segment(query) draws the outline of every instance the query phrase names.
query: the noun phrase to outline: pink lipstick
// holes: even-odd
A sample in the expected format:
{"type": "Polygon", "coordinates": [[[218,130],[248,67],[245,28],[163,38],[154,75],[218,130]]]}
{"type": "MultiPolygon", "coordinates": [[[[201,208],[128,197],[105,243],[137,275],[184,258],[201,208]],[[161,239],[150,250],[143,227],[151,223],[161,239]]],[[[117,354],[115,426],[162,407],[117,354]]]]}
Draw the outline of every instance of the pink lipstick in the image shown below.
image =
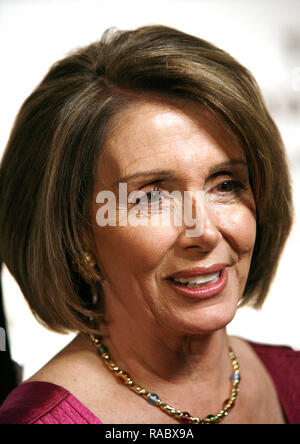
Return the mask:
{"type": "Polygon", "coordinates": [[[167,278],[169,285],[178,293],[185,296],[196,299],[205,299],[216,295],[222,292],[226,285],[228,280],[228,264],[217,264],[207,267],[201,267],[190,269],[175,273],[167,278]],[[176,282],[175,279],[180,281],[176,282]]]}

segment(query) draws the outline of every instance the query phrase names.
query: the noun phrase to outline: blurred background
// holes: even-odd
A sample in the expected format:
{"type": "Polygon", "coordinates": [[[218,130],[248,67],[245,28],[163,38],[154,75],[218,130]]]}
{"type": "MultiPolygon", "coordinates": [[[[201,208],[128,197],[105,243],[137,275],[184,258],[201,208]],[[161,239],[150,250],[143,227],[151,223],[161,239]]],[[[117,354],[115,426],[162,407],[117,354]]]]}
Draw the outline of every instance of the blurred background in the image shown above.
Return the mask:
{"type": "MultiPolygon", "coordinates": [[[[129,29],[144,25],[155,24],[168,25],[210,41],[228,52],[251,71],[257,80],[273,118],[279,127],[287,150],[293,183],[296,220],[268,298],[260,312],[246,307],[239,309],[237,316],[228,328],[229,333],[258,342],[288,345],[300,351],[300,294],[298,280],[298,266],[300,247],[300,0],[292,0],[117,0],[0,0],[0,120],[1,124],[0,141],[0,157],[3,153],[15,117],[23,101],[40,81],[52,64],[73,49],[90,43],[100,38],[104,30],[110,27],[129,29]]],[[[23,369],[23,379],[27,379],[72,339],[74,335],[62,335],[48,331],[35,320],[15,281],[4,265],[2,272],[3,297],[12,357],[23,369]]]]}

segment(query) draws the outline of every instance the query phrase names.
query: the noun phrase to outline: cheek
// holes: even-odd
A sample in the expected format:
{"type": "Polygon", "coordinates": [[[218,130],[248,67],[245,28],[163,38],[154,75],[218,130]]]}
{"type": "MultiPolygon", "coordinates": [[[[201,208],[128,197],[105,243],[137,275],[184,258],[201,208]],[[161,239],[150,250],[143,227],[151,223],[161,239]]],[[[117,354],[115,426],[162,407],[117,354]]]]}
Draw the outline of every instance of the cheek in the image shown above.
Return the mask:
{"type": "Polygon", "coordinates": [[[118,276],[123,270],[128,276],[128,273],[136,275],[153,271],[162,261],[176,238],[176,233],[171,230],[167,227],[119,227],[99,228],[94,231],[94,237],[96,244],[98,257],[109,277],[114,271],[118,276]]]}
{"type": "Polygon", "coordinates": [[[233,248],[240,256],[247,255],[251,256],[254,247],[256,236],[256,218],[253,210],[241,205],[236,205],[234,209],[231,205],[222,212],[222,216],[219,225],[223,235],[233,248]]]}

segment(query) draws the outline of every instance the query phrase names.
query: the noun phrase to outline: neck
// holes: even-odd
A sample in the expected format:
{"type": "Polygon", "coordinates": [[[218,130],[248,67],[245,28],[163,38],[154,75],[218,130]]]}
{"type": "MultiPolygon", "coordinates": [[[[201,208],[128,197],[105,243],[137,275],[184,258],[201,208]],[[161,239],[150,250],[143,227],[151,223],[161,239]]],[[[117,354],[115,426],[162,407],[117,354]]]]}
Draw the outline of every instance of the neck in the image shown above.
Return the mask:
{"type": "Polygon", "coordinates": [[[199,392],[203,401],[203,411],[209,407],[218,410],[229,394],[230,386],[229,377],[232,371],[229,356],[229,341],[225,328],[212,333],[192,334],[183,334],[163,328],[148,318],[139,320],[134,316],[124,316],[120,315],[108,318],[113,319],[100,328],[103,333],[103,343],[108,346],[110,355],[119,368],[129,373],[134,381],[150,391],[159,393],[167,401],[180,403],[186,398],[188,392],[190,397],[190,409],[196,406],[199,410],[199,392]]]}

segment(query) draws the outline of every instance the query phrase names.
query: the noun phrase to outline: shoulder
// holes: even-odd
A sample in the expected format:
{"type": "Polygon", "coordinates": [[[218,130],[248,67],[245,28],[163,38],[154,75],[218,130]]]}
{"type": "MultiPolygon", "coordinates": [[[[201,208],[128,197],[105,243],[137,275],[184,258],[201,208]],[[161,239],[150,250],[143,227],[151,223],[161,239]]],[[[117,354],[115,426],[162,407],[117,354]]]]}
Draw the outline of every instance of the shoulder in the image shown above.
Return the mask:
{"type": "Polygon", "coordinates": [[[101,414],[102,398],[96,396],[94,387],[105,388],[105,383],[101,376],[101,363],[98,356],[94,351],[93,344],[84,343],[79,337],[70,343],[33,376],[11,392],[0,408],[0,424],[11,423],[29,424],[42,423],[60,424],[79,423],[101,423],[95,413],[101,414]],[[85,378],[88,373],[90,378],[85,378]]]}
{"type": "Polygon", "coordinates": [[[288,365],[288,369],[290,376],[296,371],[299,375],[300,363],[300,351],[294,349],[288,346],[284,345],[275,345],[265,344],[248,341],[248,342],[252,348],[260,358],[264,362],[267,367],[272,367],[272,371],[279,375],[284,368],[285,370],[288,365]],[[274,369],[275,363],[276,365],[274,369]]]}
{"type": "Polygon", "coordinates": [[[300,351],[294,349],[285,345],[275,345],[259,343],[244,340],[263,364],[273,381],[281,403],[288,419],[289,423],[300,424],[300,387],[299,383],[300,365],[300,351]]]}
{"type": "Polygon", "coordinates": [[[24,424],[32,423],[36,421],[47,412],[52,410],[67,398],[68,392],[64,389],[54,384],[39,382],[31,382],[29,383],[22,384],[13,390],[6,399],[0,408],[0,423],[26,423],[24,424]]]}
{"type": "Polygon", "coordinates": [[[299,372],[300,360],[300,350],[296,350],[289,346],[285,345],[275,345],[255,342],[243,338],[237,337],[231,337],[234,342],[232,343],[241,345],[243,350],[247,350],[252,356],[253,354],[256,356],[263,362],[266,367],[272,367],[272,371],[279,371],[288,364],[290,372],[292,372],[295,370],[299,372]],[[273,369],[273,367],[276,362],[276,369],[273,369]]]}
{"type": "Polygon", "coordinates": [[[22,384],[13,390],[6,399],[0,408],[0,424],[71,424],[73,423],[77,424],[100,423],[100,421],[79,402],[74,396],[61,386],[47,382],[34,381],[22,384]]]}

